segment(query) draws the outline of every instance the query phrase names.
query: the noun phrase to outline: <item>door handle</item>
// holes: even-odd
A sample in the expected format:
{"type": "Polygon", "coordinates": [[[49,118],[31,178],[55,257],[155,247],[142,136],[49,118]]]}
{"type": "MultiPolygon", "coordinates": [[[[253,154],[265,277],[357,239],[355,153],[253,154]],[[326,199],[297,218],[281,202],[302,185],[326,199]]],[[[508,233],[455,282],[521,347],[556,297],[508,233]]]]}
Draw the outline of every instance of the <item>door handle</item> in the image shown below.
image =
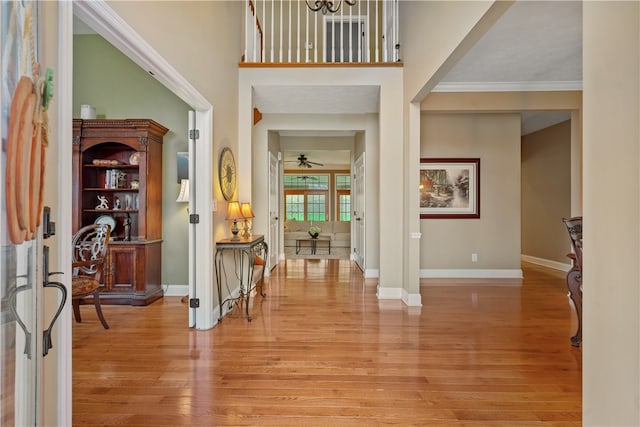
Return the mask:
{"type": "MultiPolygon", "coordinates": [[[[9,295],[9,305],[10,309],[18,324],[22,329],[25,336],[25,345],[23,353],[27,356],[28,359],[31,359],[31,333],[25,324],[20,317],[17,308],[17,293],[32,289],[30,284],[26,284],[13,288],[9,295]]],[[[27,276],[18,276],[15,278],[23,278],[27,276]]]]}
{"type": "Polygon", "coordinates": [[[43,248],[43,288],[52,287],[57,289],[61,292],[62,296],[59,306],[48,327],[48,328],[43,331],[43,356],[47,355],[49,350],[53,347],[51,336],[52,329],[62,311],[67,299],[67,289],[61,282],[49,281],[49,277],[53,275],[62,274],[61,272],[49,272],[49,247],[45,245],[43,248]]]}

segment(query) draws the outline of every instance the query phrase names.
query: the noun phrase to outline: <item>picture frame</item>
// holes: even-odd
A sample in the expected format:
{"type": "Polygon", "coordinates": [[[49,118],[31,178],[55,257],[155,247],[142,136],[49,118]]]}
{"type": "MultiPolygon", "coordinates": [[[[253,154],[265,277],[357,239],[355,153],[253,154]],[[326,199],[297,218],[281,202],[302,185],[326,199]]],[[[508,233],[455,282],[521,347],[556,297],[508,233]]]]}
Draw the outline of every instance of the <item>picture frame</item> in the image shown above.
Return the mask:
{"type": "Polygon", "coordinates": [[[420,218],[480,218],[480,158],[420,158],[420,218]]]}

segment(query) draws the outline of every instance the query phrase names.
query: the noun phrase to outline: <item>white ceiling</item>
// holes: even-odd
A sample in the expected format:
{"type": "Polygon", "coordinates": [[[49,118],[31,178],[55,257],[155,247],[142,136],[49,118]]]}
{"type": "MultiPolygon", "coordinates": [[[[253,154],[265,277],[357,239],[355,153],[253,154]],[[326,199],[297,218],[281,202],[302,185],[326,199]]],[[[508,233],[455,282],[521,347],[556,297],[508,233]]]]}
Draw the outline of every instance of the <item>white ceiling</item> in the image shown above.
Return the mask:
{"type": "Polygon", "coordinates": [[[500,19],[449,72],[442,80],[443,83],[481,84],[486,87],[499,87],[508,84],[536,87],[563,88],[573,89],[582,82],[582,3],[578,1],[532,1],[518,0],[508,9],[500,19]]]}
{"type": "Polygon", "coordinates": [[[310,114],[327,113],[343,114],[350,113],[373,113],[378,112],[379,86],[361,86],[254,86],[254,103],[262,113],[277,114],[302,113],[310,114]]]}

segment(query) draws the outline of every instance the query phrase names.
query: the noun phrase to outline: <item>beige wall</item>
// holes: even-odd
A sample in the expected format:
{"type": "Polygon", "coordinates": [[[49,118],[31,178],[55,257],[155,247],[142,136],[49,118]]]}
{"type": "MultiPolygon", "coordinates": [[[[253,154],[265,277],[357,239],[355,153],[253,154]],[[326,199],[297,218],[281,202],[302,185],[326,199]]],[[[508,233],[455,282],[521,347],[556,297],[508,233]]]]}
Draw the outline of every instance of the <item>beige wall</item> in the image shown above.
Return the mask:
{"type": "Polygon", "coordinates": [[[640,270],[638,266],[640,258],[640,129],[638,120],[640,113],[640,2],[601,2],[583,2],[584,125],[583,129],[584,147],[584,271],[583,278],[584,300],[583,365],[583,426],[640,426],[640,270]]]}
{"type": "MultiPolygon", "coordinates": [[[[214,239],[228,237],[229,227],[225,220],[226,209],[217,178],[217,160],[222,147],[230,147],[234,154],[238,169],[238,177],[251,174],[250,152],[239,152],[238,133],[238,64],[242,53],[239,25],[242,21],[243,1],[163,1],[150,3],[146,1],[108,1],[108,5],[119,15],[213,105],[213,131],[212,140],[199,142],[213,145],[211,162],[214,166],[213,181],[213,198],[220,202],[220,208],[213,215],[214,239]]],[[[238,181],[238,197],[245,198],[243,183],[238,181]]]]}
{"type": "Polygon", "coordinates": [[[565,264],[570,264],[566,255],[570,250],[570,241],[564,225],[561,220],[571,216],[571,120],[553,126],[522,137],[522,254],[528,256],[565,264]]]}
{"type": "Polygon", "coordinates": [[[97,35],[74,36],[74,72],[73,107],[74,117],[80,117],[80,104],[94,105],[98,118],[150,118],[170,129],[163,139],[163,178],[162,207],[163,211],[162,278],[162,285],[186,285],[188,281],[188,218],[185,204],[175,202],[180,186],[177,182],[177,172],[176,155],[177,151],[187,151],[187,117],[189,106],[101,37],[97,35]]]}
{"type": "Polygon", "coordinates": [[[444,269],[448,270],[471,269],[507,270],[520,269],[520,119],[519,114],[455,114],[423,113],[421,117],[421,157],[480,158],[480,219],[421,219],[422,234],[420,264],[420,269],[444,269]],[[478,253],[478,262],[471,263],[471,253],[478,253]]]}

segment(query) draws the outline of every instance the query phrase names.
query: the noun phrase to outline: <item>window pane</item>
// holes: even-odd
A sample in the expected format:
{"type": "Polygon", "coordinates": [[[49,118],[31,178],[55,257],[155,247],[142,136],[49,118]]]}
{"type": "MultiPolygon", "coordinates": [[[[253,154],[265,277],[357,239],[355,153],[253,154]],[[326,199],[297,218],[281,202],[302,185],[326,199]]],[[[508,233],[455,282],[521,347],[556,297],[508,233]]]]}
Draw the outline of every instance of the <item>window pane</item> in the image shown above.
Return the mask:
{"type": "Polygon", "coordinates": [[[328,190],[329,186],[329,175],[318,175],[302,174],[298,175],[290,174],[285,174],[284,179],[284,186],[285,190],[292,189],[299,189],[322,190],[328,190]]]}
{"type": "Polygon", "coordinates": [[[350,221],[351,217],[350,212],[351,212],[350,201],[350,195],[339,195],[339,221],[350,221]]]}
{"type": "Polygon", "coordinates": [[[307,196],[307,220],[312,221],[326,221],[326,210],[325,195],[319,194],[311,194],[307,196]]]}
{"type": "Polygon", "coordinates": [[[286,220],[295,219],[295,220],[304,221],[304,195],[286,195],[285,200],[285,216],[286,220]]]}
{"type": "Polygon", "coordinates": [[[350,188],[350,175],[336,175],[336,189],[341,190],[349,190],[350,188]]]}

